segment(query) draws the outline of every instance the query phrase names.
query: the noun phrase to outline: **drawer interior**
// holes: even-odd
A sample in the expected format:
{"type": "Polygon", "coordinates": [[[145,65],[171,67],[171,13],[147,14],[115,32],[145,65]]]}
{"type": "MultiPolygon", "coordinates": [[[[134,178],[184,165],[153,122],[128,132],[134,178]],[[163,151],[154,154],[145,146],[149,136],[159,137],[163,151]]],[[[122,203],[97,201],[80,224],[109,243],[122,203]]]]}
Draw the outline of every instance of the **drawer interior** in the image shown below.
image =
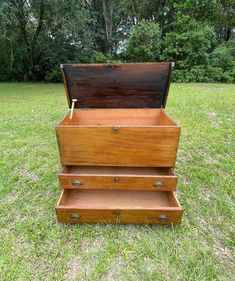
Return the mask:
{"type": "Polygon", "coordinates": [[[154,168],[136,167],[115,167],[109,166],[111,167],[99,166],[67,166],[63,168],[62,174],[81,175],[108,175],[112,176],[117,175],[122,176],[120,175],[127,176],[147,176],[145,177],[154,176],[174,176],[174,172],[173,172],[172,168],[158,168],[152,167],[154,168]]]}
{"type": "Polygon", "coordinates": [[[61,197],[58,203],[57,208],[86,209],[141,209],[150,210],[171,208],[174,209],[181,209],[181,207],[175,196],[173,192],[155,192],[147,191],[149,192],[141,191],[101,190],[63,190],[61,197]]]}
{"type": "Polygon", "coordinates": [[[160,109],[94,109],[75,109],[73,115],[72,119],[69,118],[69,114],[60,122],[59,126],[132,126],[177,126],[177,124],[166,114],[164,110],[160,109]]]}

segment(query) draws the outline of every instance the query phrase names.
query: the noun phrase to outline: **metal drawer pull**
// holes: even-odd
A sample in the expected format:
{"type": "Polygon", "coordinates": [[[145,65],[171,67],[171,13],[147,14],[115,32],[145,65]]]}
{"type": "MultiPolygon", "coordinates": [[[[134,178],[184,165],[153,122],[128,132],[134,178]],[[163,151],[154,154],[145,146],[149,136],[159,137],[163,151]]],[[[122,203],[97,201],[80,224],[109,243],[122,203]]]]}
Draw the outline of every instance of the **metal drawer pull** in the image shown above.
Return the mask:
{"type": "Polygon", "coordinates": [[[165,215],[159,215],[158,217],[159,221],[163,222],[168,221],[168,217],[165,215]]]}
{"type": "Polygon", "coordinates": [[[82,184],[81,181],[77,180],[73,180],[72,183],[72,185],[76,186],[80,186],[82,184]]]}
{"type": "Polygon", "coordinates": [[[153,185],[154,187],[159,188],[163,187],[164,185],[164,183],[162,182],[155,182],[153,185]]]}
{"type": "Polygon", "coordinates": [[[80,219],[81,217],[81,216],[77,214],[74,214],[69,217],[72,219],[80,219]]]}

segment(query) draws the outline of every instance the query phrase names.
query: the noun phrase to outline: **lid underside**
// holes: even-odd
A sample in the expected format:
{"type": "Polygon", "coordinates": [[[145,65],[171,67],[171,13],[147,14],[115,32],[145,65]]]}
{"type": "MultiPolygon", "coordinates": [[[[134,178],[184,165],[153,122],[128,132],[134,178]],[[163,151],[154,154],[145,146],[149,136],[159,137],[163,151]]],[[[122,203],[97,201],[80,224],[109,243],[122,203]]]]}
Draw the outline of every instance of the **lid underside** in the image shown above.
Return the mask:
{"type": "Polygon", "coordinates": [[[140,63],[118,64],[69,64],[61,65],[69,107],[71,108],[72,100],[76,98],[75,108],[160,108],[165,107],[169,88],[172,70],[172,62],[164,62],[162,63],[140,63]]]}

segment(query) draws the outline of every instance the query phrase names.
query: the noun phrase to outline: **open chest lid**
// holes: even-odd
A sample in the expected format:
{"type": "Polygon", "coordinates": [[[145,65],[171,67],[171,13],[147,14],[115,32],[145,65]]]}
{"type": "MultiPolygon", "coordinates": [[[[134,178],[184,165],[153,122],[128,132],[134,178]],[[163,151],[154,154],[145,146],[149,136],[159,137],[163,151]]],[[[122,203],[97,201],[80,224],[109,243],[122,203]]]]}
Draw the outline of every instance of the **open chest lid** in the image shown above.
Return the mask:
{"type": "Polygon", "coordinates": [[[164,108],[166,104],[170,83],[173,66],[174,64],[170,62],[157,62],[155,63],[138,63],[116,64],[67,64],[61,65],[61,68],[64,80],[64,84],[67,96],[69,108],[71,108],[73,102],[75,108],[164,108]]]}

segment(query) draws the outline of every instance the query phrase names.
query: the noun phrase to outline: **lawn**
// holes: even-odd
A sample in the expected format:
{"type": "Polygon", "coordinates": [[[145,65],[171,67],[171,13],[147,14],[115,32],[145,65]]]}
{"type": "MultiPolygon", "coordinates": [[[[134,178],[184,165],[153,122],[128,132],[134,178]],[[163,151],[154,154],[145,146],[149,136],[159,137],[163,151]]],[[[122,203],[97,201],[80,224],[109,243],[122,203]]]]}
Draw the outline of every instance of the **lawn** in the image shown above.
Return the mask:
{"type": "Polygon", "coordinates": [[[235,85],[213,84],[172,84],[166,109],[182,127],[181,137],[176,169],[179,179],[177,195],[185,210],[181,224],[175,227],[163,226],[101,225],[66,225],[57,222],[54,208],[60,193],[57,175],[61,168],[54,127],[67,111],[66,98],[62,84],[10,84],[2,83],[0,87],[0,257],[0,281],[23,280],[142,280],[187,280],[235,280],[234,251],[235,233],[234,229],[235,215],[234,193],[235,141],[235,85]]]}

